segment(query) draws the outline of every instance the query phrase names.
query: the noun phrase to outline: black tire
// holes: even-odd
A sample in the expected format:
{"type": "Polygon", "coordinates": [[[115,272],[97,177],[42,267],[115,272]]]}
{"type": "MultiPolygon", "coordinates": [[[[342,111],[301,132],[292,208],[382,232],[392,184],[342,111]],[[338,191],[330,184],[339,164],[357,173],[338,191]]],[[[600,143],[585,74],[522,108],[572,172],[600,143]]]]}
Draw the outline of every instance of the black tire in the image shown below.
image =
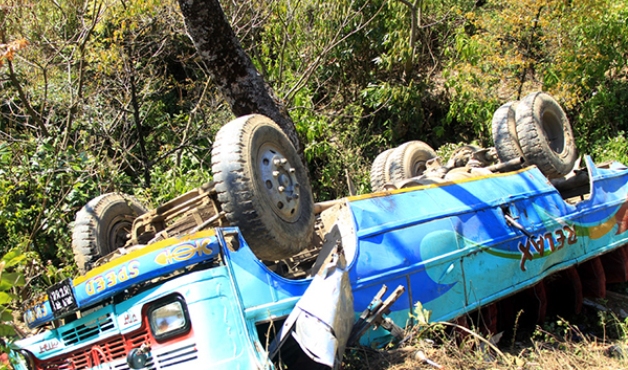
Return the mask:
{"type": "Polygon", "coordinates": [[[387,166],[390,182],[394,183],[400,181],[422,175],[426,168],[426,163],[428,160],[436,157],[435,151],[427,144],[421,141],[416,140],[405,143],[395,149],[390,155],[387,166]]]}
{"type": "Polygon", "coordinates": [[[378,192],[384,190],[384,185],[389,182],[389,178],[387,168],[388,159],[392,153],[394,149],[388,149],[377,156],[374,161],[371,167],[370,176],[370,180],[372,192],[378,192]]]}
{"type": "Polygon", "coordinates": [[[537,92],[527,95],[519,104],[516,110],[517,132],[520,146],[526,162],[537,166],[546,177],[551,178],[561,177],[567,174],[573,169],[577,156],[573,133],[566,115],[558,103],[548,94],[541,92],[537,92]]]}
{"type": "Polygon", "coordinates": [[[496,110],[492,119],[492,134],[497,154],[500,161],[504,162],[523,157],[523,153],[519,143],[517,131],[516,111],[519,101],[512,101],[503,105],[496,110]]]}
{"type": "Polygon", "coordinates": [[[262,115],[254,114],[237,118],[222,127],[217,134],[212,151],[212,167],[217,197],[228,221],[234,226],[238,226],[247,242],[257,257],[263,260],[278,260],[291,257],[311,245],[315,219],[311,188],[306,171],[296,151],[288,138],[272,120],[262,115]]]}
{"type": "Polygon", "coordinates": [[[146,212],[145,207],[135,198],[126,194],[114,193],[108,193],[95,198],[88,202],[76,215],[72,236],[72,247],[77,265],[82,275],[91,269],[95,261],[125,245],[128,240],[134,219],[146,212]]]}

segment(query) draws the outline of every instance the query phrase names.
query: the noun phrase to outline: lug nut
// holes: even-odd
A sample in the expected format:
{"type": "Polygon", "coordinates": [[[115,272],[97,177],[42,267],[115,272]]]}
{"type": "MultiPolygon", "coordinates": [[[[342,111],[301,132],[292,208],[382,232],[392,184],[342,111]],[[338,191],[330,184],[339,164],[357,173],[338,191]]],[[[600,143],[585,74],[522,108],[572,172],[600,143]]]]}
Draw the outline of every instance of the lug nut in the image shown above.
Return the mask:
{"type": "Polygon", "coordinates": [[[285,191],[285,187],[284,186],[280,186],[279,185],[278,190],[280,193],[285,191]]]}
{"type": "Polygon", "coordinates": [[[278,172],[280,171],[273,171],[272,174],[273,177],[278,177],[280,173],[278,172]]]}

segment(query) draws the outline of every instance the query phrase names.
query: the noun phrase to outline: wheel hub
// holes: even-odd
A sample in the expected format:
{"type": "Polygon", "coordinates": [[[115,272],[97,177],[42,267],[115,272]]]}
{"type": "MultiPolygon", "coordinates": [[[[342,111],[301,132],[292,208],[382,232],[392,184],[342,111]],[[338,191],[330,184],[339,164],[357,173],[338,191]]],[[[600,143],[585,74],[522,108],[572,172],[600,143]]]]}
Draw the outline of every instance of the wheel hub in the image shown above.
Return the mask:
{"type": "Polygon", "coordinates": [[[109,243],[114,247],[114,250],[125,246],[129,238],[129,235],[132,223],[128,221],[123,218],[118,218],[114,223],[109,232],[109,240],[113,243],[109,243]]]}
{"type": "Polygon", "coordinates": [[[426,161],[421,160],[417,160],[419,161],[414,162],[411,175],[413,177],[418,176],[424,173],[426,169],[426,161]]]}
{"type": "Polygon", "coordinates": [[[290,221],[298,216],[300,186],[297,180],[295,169],[282,153],[273,147],[265,146],[260,149],[260,154],[259,170],[266,194],[270,199],[274,212],[284,219],[290,221]]]}

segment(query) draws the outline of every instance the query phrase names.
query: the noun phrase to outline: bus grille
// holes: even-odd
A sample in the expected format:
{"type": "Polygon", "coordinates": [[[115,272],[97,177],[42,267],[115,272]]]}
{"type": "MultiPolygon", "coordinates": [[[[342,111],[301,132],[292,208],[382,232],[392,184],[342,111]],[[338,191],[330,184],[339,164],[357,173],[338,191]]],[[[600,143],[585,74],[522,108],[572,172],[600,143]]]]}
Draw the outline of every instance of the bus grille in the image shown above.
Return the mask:
{"type": "MultiPolygon", "coordinates": [[[[133,348],[140,348],[142,344],[155,345],[156,343],[146,326],[130,334],[117,336],[76,351],[44,361],[38,361],[37,370],[72,370],[85,369],[108,363],[110,369],[121,370],[131,370],[126,362],[127,355],[133,348]]],[[[149,370],[156,370],[167,369],[173,366],[196,360],[198,356],[198,350],[195,343],[191,344],[187,343],[178,348],[174,345],[169,346],[167,351],[154,352],[148,361],[145,368],[149,370]]]]}
{"type": "Polygon", "coordinates": [[[115,325],[110,313],[83,324],[72,328],[61,333],[62,340],[67,347],[99,336],[102,334],[115,329],[115,325]]]}

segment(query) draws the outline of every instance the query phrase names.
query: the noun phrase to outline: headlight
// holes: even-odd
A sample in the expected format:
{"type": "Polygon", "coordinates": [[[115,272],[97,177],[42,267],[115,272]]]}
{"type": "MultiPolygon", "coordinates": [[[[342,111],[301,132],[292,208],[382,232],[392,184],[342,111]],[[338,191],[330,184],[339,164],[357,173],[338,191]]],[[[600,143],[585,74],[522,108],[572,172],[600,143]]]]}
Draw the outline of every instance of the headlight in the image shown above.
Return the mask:
{"type": "Polygon", "coordinates": [[[148,309],[148,317],[152,333],[157,341],[162,341],[189,332],[190,328],[190,322],[186,304],[183,298],[178,296],[170,296],[156,302],[148,309]]]}

